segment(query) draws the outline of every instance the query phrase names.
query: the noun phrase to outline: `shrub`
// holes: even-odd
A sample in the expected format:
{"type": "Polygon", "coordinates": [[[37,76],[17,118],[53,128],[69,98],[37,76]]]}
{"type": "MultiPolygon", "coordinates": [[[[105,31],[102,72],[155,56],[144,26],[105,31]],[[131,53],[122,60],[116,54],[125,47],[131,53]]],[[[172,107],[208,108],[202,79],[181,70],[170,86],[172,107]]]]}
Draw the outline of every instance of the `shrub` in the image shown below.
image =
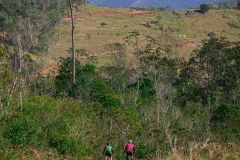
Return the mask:
{"type": "Polygon", "coordinates": [[[0,136],[0,159],[5,159],[8,153],[9,151],[10,153],[10,148],[9,150],[10,146],[9,148],[10,145],[8,140],[6,139],[1,135],[0,136]]]}
{"type": "Polygon", "coordinates": [[[23,144],[27,144],[35,142],[33,139],[35,139],[37,136],[37,128],[29,119],[27,122],[20,120],[16,121],[18,122],[14,122],[11,124],[10,125],[9,129],[4,133],[4,137],[10,140],[13,145],[23,144]]]}
{"type": "Polygon", "coordinates": [[[76,155],[77,151],[77,141],[73,138],[66,135],[60,135],[56,136],[57,135],[53,136],[49,139],[49,146],[52,148],[56,149],[59,152],[57,153],[64,154],[62,155],[68,154],[73,156],[76,155]]]}
{"type": "Polygon", "coordinates": [[[103,23],[99,24],[103,27],[107,25],[105,22],[101,22],[103,23]]]}
{"type": "Polygon", "coordinates": [[[148,145],[144,145],[143,142],[139,144],[138,145],[136,157],[138,158],[142,158],[147,159],[148,158],[147,155],[150,155],[155,153],[156,152],[156,148],[154,148],[148,145]]]}
{"type": "Polygon", "coordinates": [[[200,7],[201,13],[203,13],[203,14],[209,11],[210,7],[206,4],[201,4],[200,7]]]}
{"type": "Polygon", "coordinates": [[[240,122],[240,113],[238,109],[234,106],[232,104],[224,103],[216,108],[216,109],[213,113],[212,117],[211,118],[212,128],[213,132],[218,133],[220,136],[221,134],[221,140],[225,142],[230,142],[228,141],[235,142],[239,142],[240,122]]]}

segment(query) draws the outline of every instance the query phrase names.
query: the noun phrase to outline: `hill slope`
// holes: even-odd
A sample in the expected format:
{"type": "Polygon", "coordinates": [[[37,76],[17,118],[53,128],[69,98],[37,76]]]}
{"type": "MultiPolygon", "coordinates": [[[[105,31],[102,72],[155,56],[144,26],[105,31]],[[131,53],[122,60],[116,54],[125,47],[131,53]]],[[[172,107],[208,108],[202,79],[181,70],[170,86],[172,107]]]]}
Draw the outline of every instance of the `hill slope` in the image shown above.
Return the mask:
{"type": "MultiPolygon", "coordinates": [[[[144,47],[147,41],[142,41],[145,35],[149,35],[155,38],[160,42],[162,46],[168,46],[171,50],[171,55],[182,57],[187,57],[200,43],[204,39],[209,38],[208,33],[212,32],[216,33],[216,37],[225,37],[231,41],[238,41],[240,36],[239,11],[233,10],[211,10],[204,15],[190,10],[155,12],[143,12],[131,11],[127,9],[112,8],[92,6],[84,6],[81,13],[77,17],[76,21],[75,44],[77,49],[86,49],[87,54],[94,54],[99,56],[99,61],[106,61],[103,56],[100,55],[104,53],[104,45],[114,42],[125,43],[127,46],[127,53],[129,56],[133,53],[132,47],[126,44],[123,39],[128,36],[130,31],[137,30],[141,33],[140,40],[141,38],[140,48],[144,47]],[[107,25],[100,25],[104,22],[107,25]]],[[[56,59],[61,56],[65,57],[70,55],[66,51],[71,45],[71,20],[68,18],[62,20],[62,24],[60,30],[59,40],[53,48],[50,56],[56,59]]]]}

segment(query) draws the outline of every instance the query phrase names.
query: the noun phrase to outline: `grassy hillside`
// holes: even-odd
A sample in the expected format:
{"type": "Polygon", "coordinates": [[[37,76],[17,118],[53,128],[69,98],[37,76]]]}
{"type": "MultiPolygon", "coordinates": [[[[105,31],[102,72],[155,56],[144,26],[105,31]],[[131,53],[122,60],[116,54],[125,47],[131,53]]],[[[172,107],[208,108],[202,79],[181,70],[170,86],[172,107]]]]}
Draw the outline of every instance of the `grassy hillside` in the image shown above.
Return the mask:
{"type": "MultiPolygon", "coordinates": [[[[142,15],[133,14],[134,10],[127,9],[111,8],[95,6],[83,6],[80,13],[77,13],[75,36],[76,44],[76,48],[81,49],[86,49],[88,54],[100,54],[104,52],[103,45],[115,42],[124,43],[123,38],[127,37],[131,31],[138,30],[141,35],[140,49],[145,46],[144,35],[149,35],[155,38],[160,42],[162,46],[171,46],[172,52],[174,56],[187,57],[200,43],[204,39],[210,38],[207,33],[214,32],[218,38],[222,36],[233,42],[239,40],[240,36],[240,20],[239,11],[235,10],[211,10],[205,14],[201,14],[192,10],[166,11],[157,11],[142,15]],[[101,25],[101,23],[105,23],[105,25],[101,25]]],[[[50,56],[55,58],[69,56],[66,51],[71,45],[71,19],[63,19],[61,25],[59,39],[53,48],[50,56]]],[[[128,56],[133,52],[132,47],[128,45],[127,50],[128,56]]],[[[104,56],[100,56],[98,60],[104,62],[104,56]]]]}
{"type": "MultiPolygon", "coordinates": [[[[213,38],[205,41],[189,62],[183,60],[160,57],[156,50],[151,55],[144,51],[135,67],[128,67],[123,59],[117,59],[116,64],[98,67],[109,62],[109,57],[104,50],[104,45],[114,42],[125,43],[123,38],[129,36],[129,31],[138,30],[141,34],[138,46],[143,50],[147,42],[143,36],[149,35],[155,38],[160,42],[163,49],[169,49],[168,56],[188,58],[193,49],[198,48],[202,40],[208,38],[208,33],[215,31],[216,37],[224,36],[231,42],[239,41],[239,11],[229,10],[213,10],[203,15],[193,11],[168,11],[150,12],[100,7],[84,6],[76,16],[76,48],[86,49],[88,54],[98,54],[99,62],[98,64],[76,62],[76,83],[72,86],[72,60],[66,51],[71,45],[71,23],[69,17],[64,17],[61,23],[59,39],[48,55],[34,55],[31,60],[30,55],[19,55],[19,59],[14,57],[14,49],[0,44],[0,159],[21,160],[35,159],[78,160],[97,160],[104,159],[103,148],[108,141],[114,149],[114,160],[125,160],[124,146],[130,138],[136,146],[135,160],[161,159],[172,160],[194,159],[221,160],[238,160],[240,156],[240,109],[240,56],[240,46],[234,43],[232,49],[229,42],[223,39],[213,38]],[[58,76],[53,75],[43,76],[39,74],[38,67],[35,61],[47,66],[40,73],[48,73],[54,68],[59,70],[58,76]],[[68,57],[61,60],[61,64],[56,67],[59,57],[68,57]],[[14,70],[18,63],[19,61],[19,70],[14,70]]],[[[133,48],[127,44],[127,61],[134,60],[133,48]]]]}

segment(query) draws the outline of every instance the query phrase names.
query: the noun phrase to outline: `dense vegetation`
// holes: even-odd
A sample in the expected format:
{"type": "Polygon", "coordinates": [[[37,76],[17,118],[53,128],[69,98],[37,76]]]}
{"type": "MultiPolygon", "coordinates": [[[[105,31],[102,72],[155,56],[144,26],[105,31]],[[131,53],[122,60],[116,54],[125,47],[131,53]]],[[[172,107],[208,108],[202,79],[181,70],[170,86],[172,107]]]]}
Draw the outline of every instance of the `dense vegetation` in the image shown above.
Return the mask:
{"type": "MultiPolygon", "coordinates": [[[[39,36],[39,43],[29,49],[28,45],[31,38],[26,31],[20,32],[22,21],[8,30],[1,26],[2,31],[11,32],[16,29],[17,39],[7,37],[10,42],[0,46],[0,159],[55,159],[60,158],[71,159],[103,159],[101,152],[106,142],[110,142],[114,149],[116,159],[124,159],[123,147],[128,139],[133,139],[137,152],[135,156],[138,159],[144,159],[168,157],[184,158],[223,159],[239,159],[238,145],[240,140],[240,56],[240,42],[231,43],[224,38],[212,38],[202,41],[202,46],[193,51],[192,55],[188,61],[177,58],[169,58],[168,54],[154,38],[146,36],[147,44],[143,50],[139,50],[139,37],[141,33],[135,30],[129,33],[129,36],[125,38],[125,42],[133,47],[135,52],[133,53],[134,61],[130,63],[125,58],[125,54],[132,54],[125,52],[125,44],[117,43],[108,44],[104,48],[113,51],[112,61],[98,69],[95,64],[95,56],[89,57],[85,63],[76,60],[76,82],[73,86],[71,82],[72,72],[72,61],[71,57],[61,58],[57,76],[52,78],[51,74],[44,77],[34,74],[37,67],[28,52],[38,53],[44,50],[37,50],[44,47],[44,43],[39,36]],[[16,59],[11,57],[14,53],[16,59]]],[[[0,4],[2,12],[7,14],[6,4],[14,1],[4,1],[0,4]]],[[[22,20],[29,20],[31,16],[36,16],[35,11],[25,19],[22,12],[22,20]]],[[[33,18],[33,24],[38,24],[38,18],[33,18]]],[[[46,1],[48,6],[51,11],[51,1],[46,1]]],[[[3,26],[8,24],[7,18],[3,26]]]]}

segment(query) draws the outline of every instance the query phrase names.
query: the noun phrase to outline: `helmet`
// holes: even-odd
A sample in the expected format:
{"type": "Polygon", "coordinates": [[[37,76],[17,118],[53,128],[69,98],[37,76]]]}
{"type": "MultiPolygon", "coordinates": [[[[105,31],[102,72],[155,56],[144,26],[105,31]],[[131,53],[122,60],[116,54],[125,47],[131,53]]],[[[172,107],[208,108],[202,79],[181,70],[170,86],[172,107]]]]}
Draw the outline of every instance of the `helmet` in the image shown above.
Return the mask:
{"type": "Polygon", "coordinates": [[[132,143],[132,140],[129,140],[129,143],[132,143]]]}
{"type": "Polygon", "coordinates": [[[108,141],[106,145],[109,145],[110,143],[108,141]]]}

